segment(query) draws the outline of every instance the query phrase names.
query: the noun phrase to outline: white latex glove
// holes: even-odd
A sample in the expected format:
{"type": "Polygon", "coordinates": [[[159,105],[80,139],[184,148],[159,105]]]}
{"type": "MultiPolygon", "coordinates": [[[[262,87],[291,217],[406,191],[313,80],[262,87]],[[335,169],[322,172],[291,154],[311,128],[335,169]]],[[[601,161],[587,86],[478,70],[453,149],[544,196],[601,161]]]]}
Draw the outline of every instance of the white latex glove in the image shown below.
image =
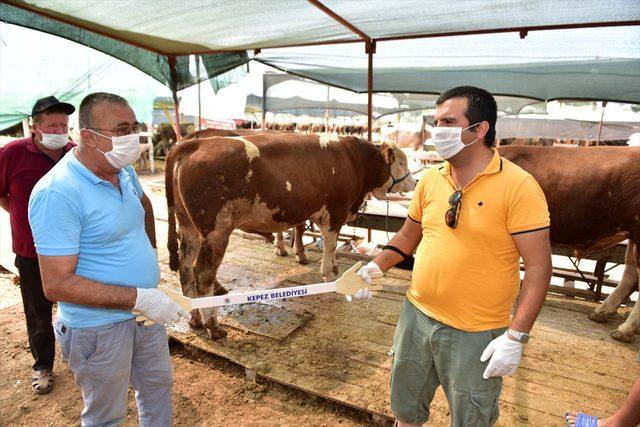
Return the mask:
{"type": "Polygon", "coordinates": [[[483,379],[489,379],[490,377],[509,376],[515,372],[520,362],[523,348],[523,344],[509,338],[506,332],[490,342],[481,355],[480,361],[484,362],[490,359],[488,365],[483,374],[483,379]]]}
{"type": "Polygon", "coordinates": [[[133,310],[141,313],[149,319],[161,324],[170,324],[178,321],[180,317],[184,317],[188,320],[192,319],[190,313],[183,308],[181,306],[162,291],[154,288],[137,288],[137,293],[136,302],[133,310]]]}
{"type": "Polygon", "coordinates": [[[378,265],[375,262],[371,261],[369,263],[358,270],[357,274],[365,283],[370,284],[372,283],[372,279],[383,277],[383,273],[378,265]]]}
{"type": "Polygon", "coordinates": [[[359,299],[372,298],[372,294],[367,287],[366,287],[359,289],[355,294],[351,295],[345,295],[346,300],[351,303],[352,299],[359,299]]]}
{"type": "MultiPolygon", "coordinates": [[[[372,279],[378,278],[383,276],[383,273],[377,264],[372,261],[366,265],[362,267],[358,270],[357,274],[365,283],[369,285],[372,283],[372,279]]],[[[373,294],[366,285],[364,287],[359,289],[355,294],[345,296],[347,301],[350,302],[354,299],[359,299],[372,298],[373,294]]]]}

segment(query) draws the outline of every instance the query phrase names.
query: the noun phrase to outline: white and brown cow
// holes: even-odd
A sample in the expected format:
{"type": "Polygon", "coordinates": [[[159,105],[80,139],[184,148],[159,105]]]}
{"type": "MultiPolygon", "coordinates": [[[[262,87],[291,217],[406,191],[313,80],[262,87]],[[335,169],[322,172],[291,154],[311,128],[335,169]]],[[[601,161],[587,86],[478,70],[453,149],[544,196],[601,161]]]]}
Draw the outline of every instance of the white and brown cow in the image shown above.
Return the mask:
{"type": "MultiPolygon", "coordinates": [[[[630,147],[596,147],[582,148],[518,146],[499,147],[500,154],[518,165],[533,175],[545,193],[549,207],[551,218],[550,238],[553,244],[571,248],[577,257],[584,257],[594,251],[608,248],[629,238],[623,277],[613,292],[589,317],[595,321],[606,321],[635,290],[639,290],[638,257],[637,245],[640,240],[640,148],[630,147]]],[[[629,343],[640,330],[640,302],[634,307],[627,320],[613,332],[612,338],[629,343]]]]}
{"type": "MultiPolygon", "coordinates": [[[[242,129],[216,129],[211,128],[190,132],[183,140],[201,138],[199,139],[223,136],[225,137],[234,136],[242,136],[262,134],[285,134],[290,132],[278,130],[242,129]]],[[[295,226],[292,235],[294,245],[295,257],[297,262],[304,265],[309,263],[306,256],[302,239],[305,229],[304,223],[295,226]]],[[[269,243],[273,243],[276,255],[283,257],[288,255],[285,246],[284,236],[282,232],[277,232],[275,238],[272,233],[257,233],[266,239],[269,243]]]]}
{"type": "MultiPolygon", "coordinates": [[[[179,269],[183,293],[188,297],[206,296],[224,292],[216,277],[232,231],[237,228],[250,233],[265,234],[283,231],[309,219],[318,226],[324,240],[321,270],[324,277],[329,281],[337,264],[334,253],[340,228],[355,216],[366,194],[370,192],[379,199],[390,191],[411,191],[416,184],[409,173],[406,156],[394,143],[384,143],[379,146],[354,137],[335,137],[326,135],[256,134],[254,135],[189,139],[179,144],[168,155],[166,166],[166,190],[169,218],[168,244],[171,270],[179,269]],[[180,246],[178,255],[178,237],[176,233],[176,217],[180,227],[180,246]]],[[[214,308],[192,313],[192,327],[204,327],[213,339],[227,335],[219,326],[214,308]]]]}

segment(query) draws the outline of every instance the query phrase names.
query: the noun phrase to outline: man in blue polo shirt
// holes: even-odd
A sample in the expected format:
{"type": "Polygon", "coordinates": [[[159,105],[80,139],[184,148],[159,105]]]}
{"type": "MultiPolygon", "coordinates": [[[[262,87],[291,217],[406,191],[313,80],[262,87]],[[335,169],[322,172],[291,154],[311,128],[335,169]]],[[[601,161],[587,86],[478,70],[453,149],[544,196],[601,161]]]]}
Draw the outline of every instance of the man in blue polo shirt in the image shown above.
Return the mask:
{"type": "Polygon", "coordinates": [[[129,384],[135,389],[141,425],[158,426],[172,425],[171,389],[173,380],[166,333],[163,325],[190,315],[156,287],[161,276],[154,247],[153,212],[131,165],[140,155],[139,135],[140,125],[126,100],[116,95],[104,93],[94,93],[83,99],[79,111],[81,138],[79,144],[36,185],[29,202],[29,218],[39,259],[45,296],[59,304],[58,318],[54,325],[54,332],[82,393],[85,406],[81,417],[83,425],[117,425],[125,420],[127,408],[127,392],[129,384]],[[132,311],[138,311],[157,323],[149,326],[136,322],[132,311]]]}

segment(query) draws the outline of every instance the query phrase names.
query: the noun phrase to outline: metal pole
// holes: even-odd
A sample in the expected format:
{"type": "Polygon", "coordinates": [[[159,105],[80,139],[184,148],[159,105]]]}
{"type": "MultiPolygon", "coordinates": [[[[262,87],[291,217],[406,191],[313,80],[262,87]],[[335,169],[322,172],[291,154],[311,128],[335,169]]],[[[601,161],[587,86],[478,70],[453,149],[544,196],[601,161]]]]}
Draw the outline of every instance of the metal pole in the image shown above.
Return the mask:
{"type": "Polygon", "coordinates": [[[372,142],[372,106],[373,84],[373,56],[376,47],[375,42],[368,42],[366,45],[366,52],[368,56],[368,119],[367,117],[368,125],[367,133],[368,137],[368,141],[372,142]]]}
{"type": "Polygon", "coordinates": [[[320,0],[309,0],[307,1],[325,13],[333,19],[360,37],[365,43],[365,48],[368,55],[368,128],[367,132],[369,141],[372,141],[372,102],[373,80],[373,55],[375,52],[375,41],[365,33],[319,1],[320,0]]]}
{"type": "Polygon", "coordinates": [[[602,110],[600,122],[599,127],[598,138],[597,136],[596,146],[598,146],[601,138],[601,136],[603,125],[603,121],[605,110],[607,103],[607,101],[603,101],[602,106],[602,110]]]}
{"type": "Polygon", "coordinates": [[[325,109],[325,114],[326,130],[328,133],[329,127],[329,112],[330,92],[330,87],[331,86],[327,85],[327,95],[325,109]]]}
{"type": "Polygon", "coordinates": [[[200,73],[200,57],[199,55],[195,55],[196,63],[196,70],[197,86],[198,108],[198,130],[201,130],[202,119],[201,110],[201,96],[200,73]]]}
{"type": "Polygon", "coordinates": [[[26,139],[27,136],[28,138],[31,133],[31,132],[29,124],[29,119],[24,119],[22,120],[23,134],[26,139]]]}
{"type": "Polygon", "coordinates": [[[263,80],[262,101],[262,122],[261,129],[264,130],[266,129],[266,104],[267,88],[266,84],[267,80],[266,78],[266,74],[263,74],[263,80]]]}

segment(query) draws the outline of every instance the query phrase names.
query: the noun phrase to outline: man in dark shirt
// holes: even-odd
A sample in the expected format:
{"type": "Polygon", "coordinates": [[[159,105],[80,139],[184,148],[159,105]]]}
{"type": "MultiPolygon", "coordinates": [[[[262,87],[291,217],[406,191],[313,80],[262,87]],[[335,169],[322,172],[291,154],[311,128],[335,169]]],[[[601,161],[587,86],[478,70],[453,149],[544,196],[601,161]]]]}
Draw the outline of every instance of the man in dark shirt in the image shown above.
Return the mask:
{"type": "Polygon", "coordinates": [[[32,110],[32,133],[29,137],[12,141],[0,149],[0,206],[9,213],[12,237],[12,249],[16,255],[15,264],[18,270],[30,348],[35,361],[33,368],[32,388],[36,394],[44,394],[51,391],[54,384],[52,371],[55,353],[55,340],[52,325],[52,303],[45,298],[41,282],[39,266],[27,213],[30,194],[36,183],[75,145],[68,141],[68,116],[76,110],[71,104],[61,102],[52,96],[37,100],[32,110]]]}

